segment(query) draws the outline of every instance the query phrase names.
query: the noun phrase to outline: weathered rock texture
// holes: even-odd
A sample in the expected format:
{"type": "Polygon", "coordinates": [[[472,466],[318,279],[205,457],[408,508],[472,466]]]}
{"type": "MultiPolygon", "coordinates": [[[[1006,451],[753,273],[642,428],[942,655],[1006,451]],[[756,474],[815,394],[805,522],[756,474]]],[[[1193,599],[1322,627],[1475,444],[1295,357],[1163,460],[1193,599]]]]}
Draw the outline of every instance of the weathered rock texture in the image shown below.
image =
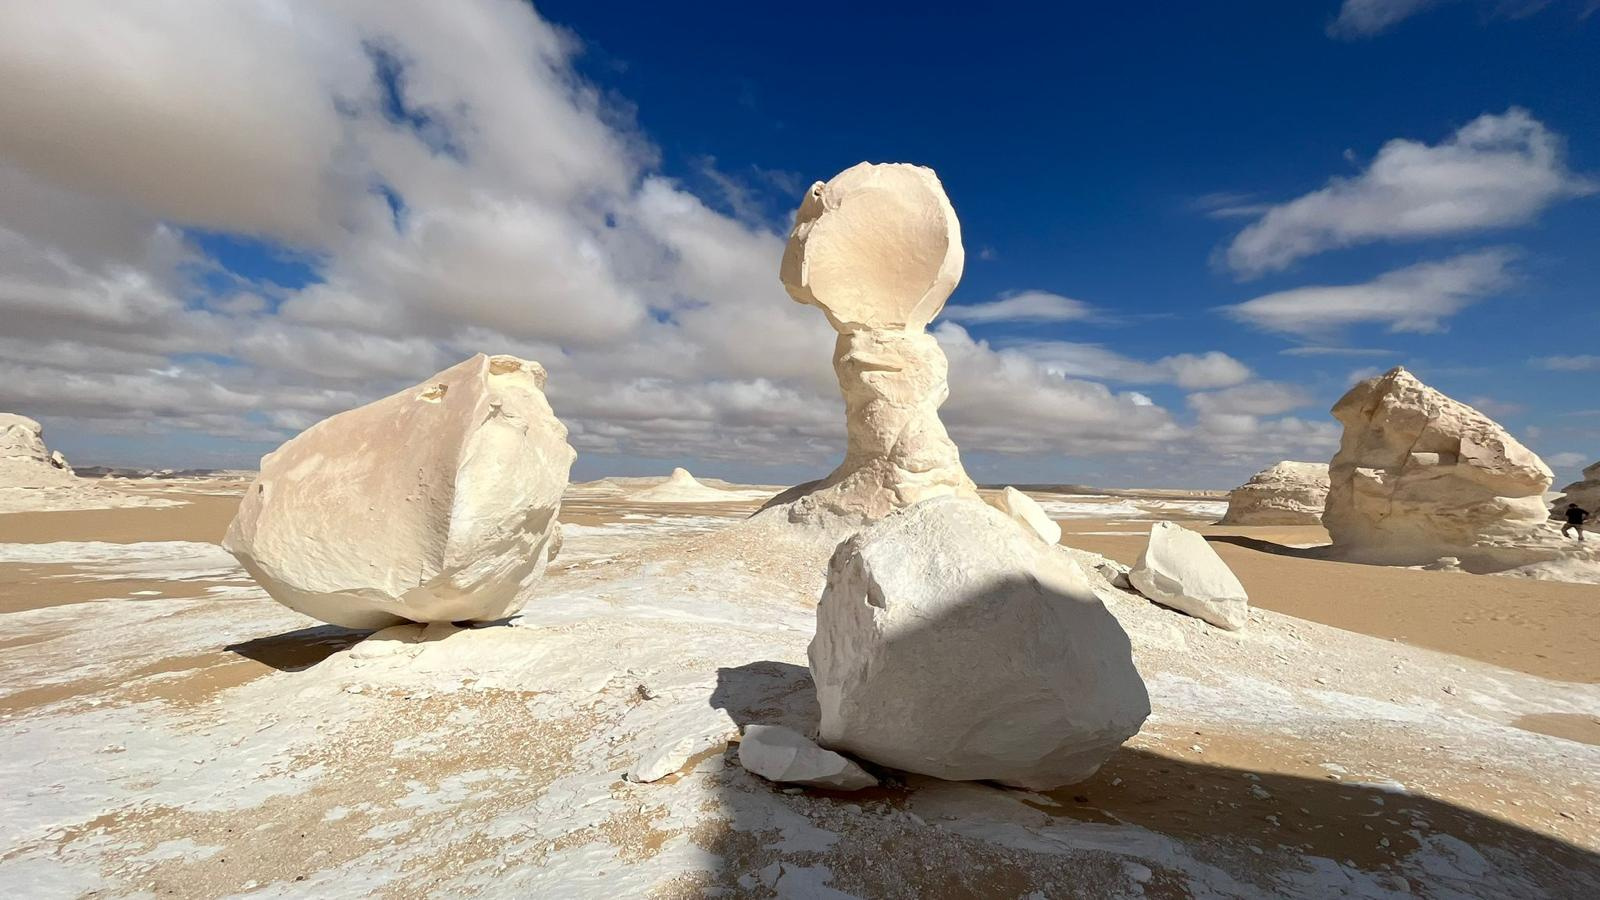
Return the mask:
{"type": "Polygon", "coordinates": [[[1093,593],[1087,577],[1070,556],[1033,538],[1000,511],[969,497],[943,497],[925,501],[868,526],[839,546],[831,561],[809,657],[821,712],[819,743],[887,766],[953,780],[994,780],[1033,789],[1046,789],[1088,778],[1122,742],[1137,732],[1151,709],[1143,682],[1134,666],[1128,636],[1093,593]]]}
{"type": "Polygon", "coordinates": [[[1055,522],[1033,498],[1013,487],[1007,486],[991,502],[996,508],[1027,528],[1047,543],[1058,544],[1062,533],[1059,523],[1055,522]]]}
{"type": "Polygon", "coordinates": [[[44,443],[42,426],[36,420],[16,414],[0,413],[0,487],[48,487],[72,485],[77,482],[72,469],[60,453],[50,451],[44,443]]]}
{"type": "Polygon", "coordinates": [[[1445,556],[1458,557],[1468,572],[1492,572],[1549,561],[1576,551],[1550,526],[1544,497],[1553,475],[1541,459],[1486,415],[1429,387],[1399,367],[1355,386],[1332,408],[1333,415],[1345,426],[1340,448],[1330,465],[1330,489],[1323,518],[1337,555],[1368,562],[1408,565],[1424,565],[1445,556]]]}
{"type": "Polygon", "coordinates": [[[1553,515],[1559,519],[1563,518],[1567,504],[1574,503],[1590,513],[1596,528],[1600,528],[1600,461],[1583,469],[1583,479],[1567,485],[1563,490],[1563,496],[1553,504],[1553,515]]]}
{"type": "Polygon", "coordinates": [[[1329,465],[1322,463],[1282,461],[1256,474],[1243,485],[1230,492],[1227,511],[1219,523],[1239,525],[1320,525],[1329,488],[1329,465]]]}
{"type": "Polygon", "coordinates": [[[1128,575],[1131,585],[1150,600],[1229,630],[1240,629],[1248,620],[1248,596],[1242,584],[1201,535],[1167,520],[1153,524],[1147,546],[1128,575]]]}
{"type": "Polygon", "coordinates": [[[876,786],[879,781],[855,762],[819,746],[808,738],[786,727],[754,724],[746,727],[738,749],[738,760],[745,769],[770,781],[849,791],[876,786]]]}
{"type": "Polygon", "coordinates": [[[410,389],[318,423],[263,459],[260,475],[248,491],[223,543],[275,599],[295,610],[333,624],[369,629],[404,622],[490,621],[511,615],[524,606],[560,534],[556,516],[575,454],[543,394],[546,373],[539,364],[512,357],[479,354],[410,389]]]}
{"type": "Polygon", "coordinates": [[[962,274],[964,259],[958,220],[934,172],[914,165],[862,163],[812,187],[802,203],[781,264],[780,277],[793,299],[820,308],[838,333],[833,363],[845,401],[848,439],[845,461],[827,478],[799,486],[775,498],[769,506],[785,509],[792,521],[872,521],[927,498],[954,494],[973,496],[977,494],[936,411],[948,396],[948,365],[944,353],[924,328],[941,309],[962,274]]]}

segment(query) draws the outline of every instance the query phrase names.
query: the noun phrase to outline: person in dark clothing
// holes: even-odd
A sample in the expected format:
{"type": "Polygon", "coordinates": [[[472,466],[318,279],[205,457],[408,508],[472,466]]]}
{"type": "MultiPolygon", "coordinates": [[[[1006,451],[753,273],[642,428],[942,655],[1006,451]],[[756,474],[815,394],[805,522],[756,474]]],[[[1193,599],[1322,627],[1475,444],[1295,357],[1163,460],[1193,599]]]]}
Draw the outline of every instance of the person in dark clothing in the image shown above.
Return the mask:
{"type": "Polygon", "coordinates": [[[1570,536],[1569,531],[1575,528],[1577,533],[1578,541],[1584,541],[1583,530],[1584,525],[1590,514],[1573,503],[1569,503],[1565,511],[1565,522],[1561,530],[1563,536],[1570,536]]]}

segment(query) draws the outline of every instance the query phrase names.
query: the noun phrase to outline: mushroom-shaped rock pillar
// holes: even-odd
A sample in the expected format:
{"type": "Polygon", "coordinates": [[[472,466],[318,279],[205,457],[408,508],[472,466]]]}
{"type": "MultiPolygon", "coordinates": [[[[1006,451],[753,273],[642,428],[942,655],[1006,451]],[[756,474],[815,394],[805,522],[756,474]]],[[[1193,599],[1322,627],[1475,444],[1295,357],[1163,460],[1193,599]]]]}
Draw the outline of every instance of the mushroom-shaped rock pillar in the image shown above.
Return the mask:
{"type": "Polygon", "coordinates": [[[791,521],[842,520],[864,524],[933,496],[977,494],[936,411],[948,396],[948,363],[935,338],[925,331],[960,279],[965,262],[958,219],[934,171],[915,165],[861,163],[810,189],[802,203],[781,264],[780,278],[795,301],[818,307],[838,333],[833,363],[846,404],[848,440],[845,460],[829,477],[781,493],[767,508],[785,508],[791,521]]]}

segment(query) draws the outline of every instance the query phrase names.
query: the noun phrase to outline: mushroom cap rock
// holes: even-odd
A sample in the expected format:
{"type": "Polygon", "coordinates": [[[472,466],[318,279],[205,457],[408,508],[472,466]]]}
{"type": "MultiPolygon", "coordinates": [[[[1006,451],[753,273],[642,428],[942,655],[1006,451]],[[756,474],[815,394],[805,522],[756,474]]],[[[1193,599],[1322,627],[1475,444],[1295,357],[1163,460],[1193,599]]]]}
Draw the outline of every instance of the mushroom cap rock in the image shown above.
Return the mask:
{"type": "Polygon", "coordinates": [[[902,163],[876,164],[863,162],[811,187],[802,202],[781,263],[780,277],[793,300],[820,308],[837,331],[887,330],[920,331],[938,314],[963,273],[964,255],[957,216],[935,173],[929,168],[902,163]]]}

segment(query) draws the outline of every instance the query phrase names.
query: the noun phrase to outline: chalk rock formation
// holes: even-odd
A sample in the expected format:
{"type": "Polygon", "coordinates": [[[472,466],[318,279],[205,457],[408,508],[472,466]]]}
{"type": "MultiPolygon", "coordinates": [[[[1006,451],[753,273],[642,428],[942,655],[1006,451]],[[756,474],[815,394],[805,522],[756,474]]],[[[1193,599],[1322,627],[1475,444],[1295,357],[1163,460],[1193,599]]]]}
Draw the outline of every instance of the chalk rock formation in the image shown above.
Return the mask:
{"type": "Polygon", "coordinates": [[[1219,627],[1236,631],[1248,621],[1248,597],[1242,584],[1201,535],[1168,520],[1153,524],[1147,546],[1127,576],[1133,587],[1152,601],[1194,616],[1219,627]]]}
{"type": "Polygon", "coordinates": [[[869,522],[930,497],[977,494],[936,411],[948,396],[948,363],[936,340],[924,331],[960,279],[965,260],[958,221],[938,179],[930,169],[911,165],[861,163],[810,189],[801,206],[781,264],[780,277],[793,300],[820,308],[838,333],[833,363],[845,401],[848,437],[846,459],[830,476],[781,493],[767,507],[784,509],[792,522],[869,522]]]}
{"type": "Polygon", "coordinates": [[[1553,515],[1558,519],[1563,518],[1568,503],[1575,503],[1581,508],[1589,512],[1595,520],[1594,527],[1600,528],[1600,461],[1583,469],[1583,479],[1572,483],[1563,488],[1563,496],[1553,504],[1553,515]]]}
{"type": "Polygon", "coordinates": [[[1329,466],[1323,463],[1282,461],[1256,474],[1243,485],[1230,492],[1227,511],[1219,523],[1239,525],[1319,525],[1329,489],[1329,466]]]}
{"type": "Polygon", "coordinates": [[[646,502],[688,503],[727,502],[741,499],[741,495],[728,491],[724,491],[701,484],[684,468],[676,467],[665,482],[640,491],[633,495],[633,499],[646,502]]]}
{"type": "Polygon", "coordinates": [[[739,762],[745,769],[770,781],[849,791],[876,786],[879,781],[856,763],[834,752],[823,748],[799,733],[782,726],[752,724],[746,727],[738,751],[739,762]]]}
{"type": "Polygon", "coordinates": [[[511,615],[524,606],[559,533],[556,519],[574,452],[544,396],[545,371],[539,364],[512,357],[479,354],[409,389],[318,423],[262,459],[260,475],[248,490],[223,544],[276,600],[301,613],[348,628],[377,628],[402,622],[488,621],[511,615]]]}
{"type": "Polygon", "coordinates": [[[991,501],[996,508],[1027,528],[1050,545],[1059,543],[1062,533],[1059,523],[1055,522],[1033,498],[1013,487],[1007,486],[991,501]]]}
{"type": "Polygon", "coordinates": [[[1459,557],[1467,571],[1490,572],[1547,560],[1568,552],[1549,523],[1544,497],[1553,475],[1540,458],[1484,414],[1425,385],[1400,367],[1356,385],[1332,408],[1333,415],[1345,426],[1340,448],[1330,465],[1330,489],[1323,518],[1337,554],[1360,561],[1419,566],[1445,556],[1459,557]]]}
{"type": "Polygon", "coordinates": [[[808,656],[821,710],[820,744],[891,767],[953,780],[992,780],[1033,789],[1046,789],[1088,778],[1121,743],[1137,732],[1150,711],[1148,694],[1133,663],[1128,635],[1095,596],[1085,575],[1071,557],[1025,533],[1017,523],[981,501],[953,496],[929,499],[864,528],[839,546],[831,561],[808,656]]]}
{"type": "Polygon", "coordinates": [[[42,426],[36,420],[16,414],[0,413],[0,487],[71,487],[79,481],[61,453],[50,451],[44,443],[42,426]]]}

